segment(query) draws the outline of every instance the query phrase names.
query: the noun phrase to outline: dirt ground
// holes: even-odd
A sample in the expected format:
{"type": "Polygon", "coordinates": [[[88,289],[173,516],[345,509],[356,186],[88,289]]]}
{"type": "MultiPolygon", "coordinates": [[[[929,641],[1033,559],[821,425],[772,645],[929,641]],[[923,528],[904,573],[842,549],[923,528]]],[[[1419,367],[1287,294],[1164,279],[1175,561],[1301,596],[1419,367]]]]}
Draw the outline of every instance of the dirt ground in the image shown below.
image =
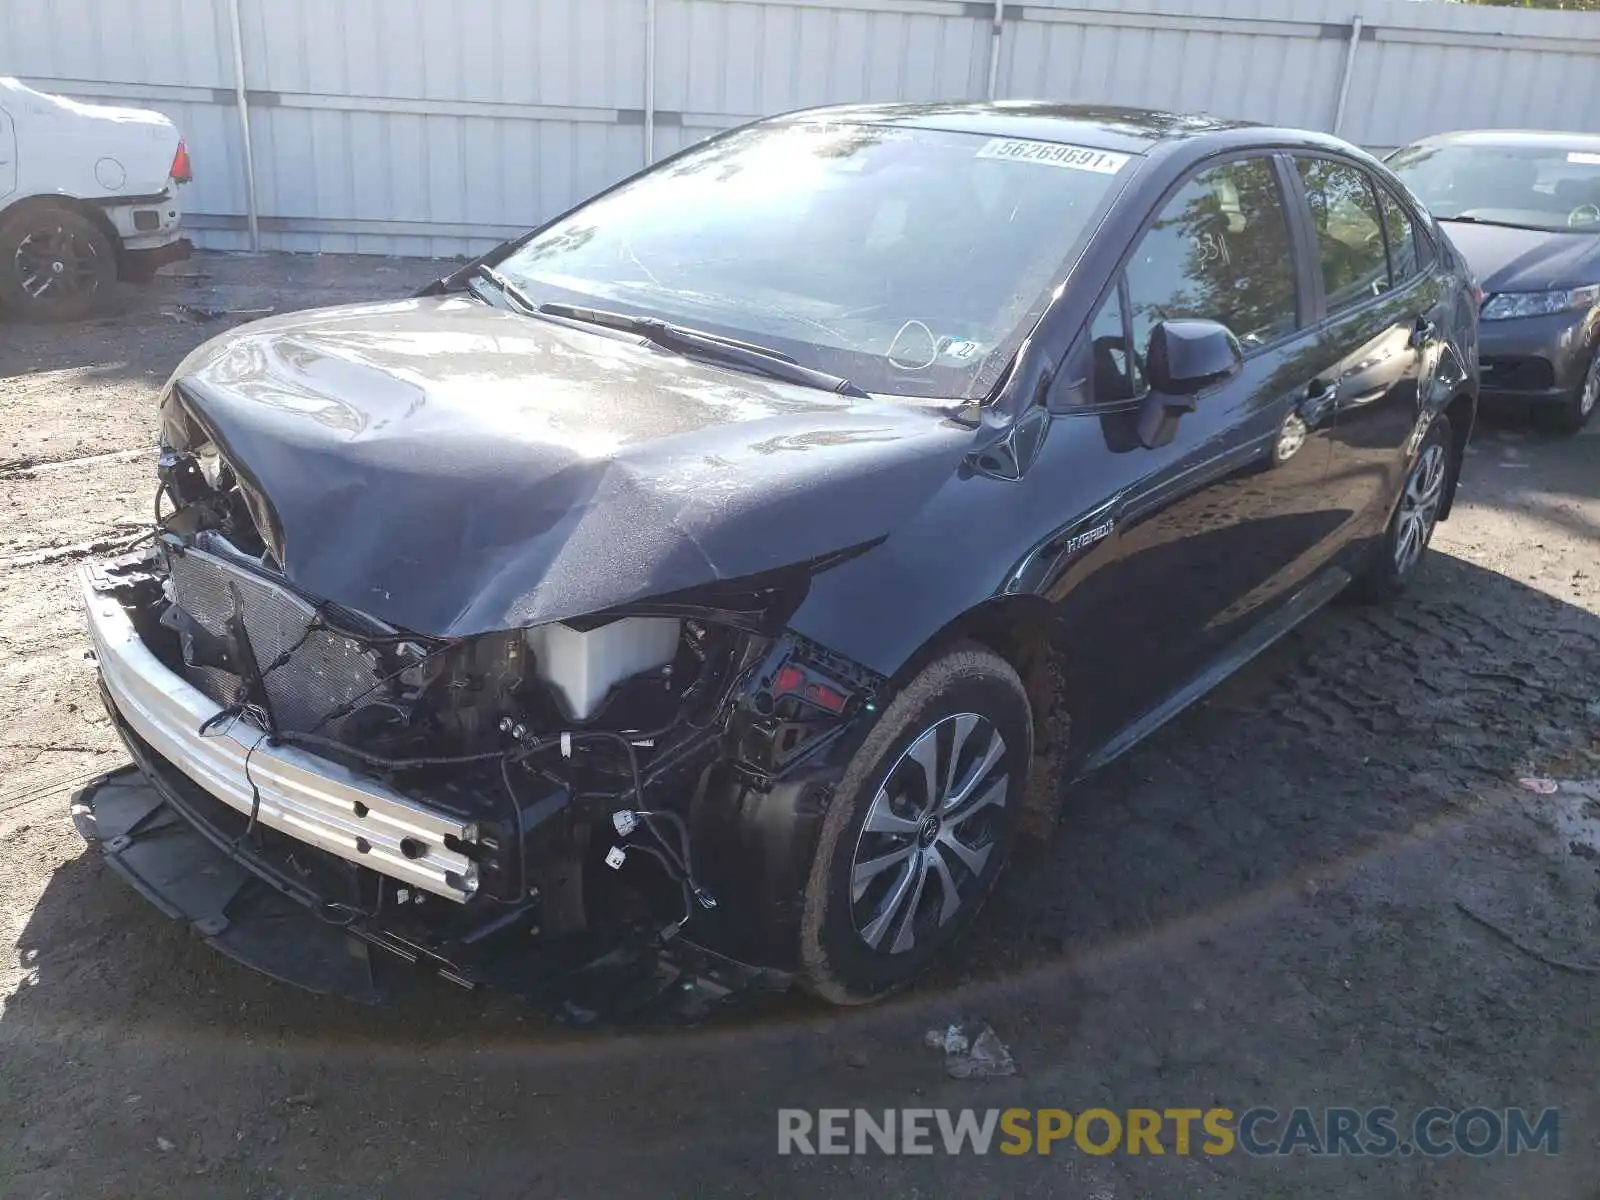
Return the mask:
{"type": "Polygon", "coordinates": [[[530,1195],[931,1196],[1600,1197],[1600,974],[1600,868],[1600,436],[1555,441],[1512,422],[1479,430],[1458,504],[1410,597],[1386,611],[1337,607],[1321,615],[1141,748],[1070,795],[1060,837],[1018,860],[961,961],[892,1005],[844,1014],[794,999],[767,1013],[666,1035],[572,1034],[509,1002],[429,983],[401,1005],[377,1011],[290,991],[225,961],[147,905],[84,849],[66,813],[70,792],[87,776],[125,761],[95,697],[70,576],[85,547],[133,531],[152,508],[153,399],[183,352],[241,318],[197,319],[180,304],[216,310],[284,309],[403,294],[441,266],[379,259],[200,256],[149,288],[125,292],[115,316],[61,329],[0,324],[0,1061],[0,1194],[6,1197],[530,1195]],[[1559,1154],[1483,1159],[1151,1156],[779,1157],[777,1108],[862,1107],[1394,1107],[1406,1116],[1430,1104],[1561,1109],[1559,1154]],[[922,1043],[925,1030],[970,1013],[988,1020],[1018,1060],[1016,1078],[956,1081],[922,1043]],[[1551,796],[1518,784],[1525,775],[1560,780],[1551,796]]]}

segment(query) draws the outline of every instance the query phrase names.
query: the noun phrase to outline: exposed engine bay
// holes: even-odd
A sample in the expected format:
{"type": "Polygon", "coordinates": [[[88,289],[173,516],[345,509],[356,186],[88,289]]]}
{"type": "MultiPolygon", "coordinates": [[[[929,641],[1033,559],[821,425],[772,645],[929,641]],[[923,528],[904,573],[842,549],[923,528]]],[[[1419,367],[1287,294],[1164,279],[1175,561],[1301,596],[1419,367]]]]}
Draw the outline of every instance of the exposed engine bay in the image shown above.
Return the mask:
{"type": "MultiPolygon", "coordinates": [[[[94,591],[114,597],[144,645],[164,666],[218,706],[197,734],[263,735],[242,761],[255,802],[242,820],[195,789],[193,820],[210,820],[255,867],[369,939],[464,981],[483,947],[514,937],[549,939],[626,926],[665,941],[684,929],[720,951],[758,959],[762,917],[737,910],[775,903],[726,852],[751,836],[751,800],[780,791],[787,771],[805,760],[808,779],[860,713],[873,707],[883,681],[784,631],[784,621],[805,593],[805,572],[782,572],[576,619],[459,638],[425,637],[305,594],[290,583],[260,530],[268,516],[209,444],[194,451],[163,450],[153,544],[96,570],[94,591]],[[438,885],[392,877],[368,837],[320,854],[265,818],[251,762],[268,747],[293,747],[458,822],[441,838],[420,829],[399,839],[399,853],[416,864],[452,858],[438,885]]],[[[107,700],[137,759],[155,753],[122,718],[107,700]]],[[[180,761],[165,765],[180,791],[195,771],[180,761]]],[[[355,825],[378,815],[356,800],[355,825]]],[[[819,794],[809,789],[803,799],[820,815],[819,794]]]]}

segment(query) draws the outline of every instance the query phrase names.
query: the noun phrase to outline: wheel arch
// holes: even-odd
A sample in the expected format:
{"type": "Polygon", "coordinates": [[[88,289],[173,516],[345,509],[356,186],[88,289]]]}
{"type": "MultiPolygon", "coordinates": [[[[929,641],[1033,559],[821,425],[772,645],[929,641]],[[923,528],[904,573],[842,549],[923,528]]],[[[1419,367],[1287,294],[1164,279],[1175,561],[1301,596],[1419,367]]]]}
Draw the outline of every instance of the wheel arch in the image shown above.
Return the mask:
{"type": "MultiPolygon", "coordinates": [[[[738,960],[791,972],[799,965],[792,952],[799,943],[803,896],[835,791],[875,720],[864,713],[856,716],[857,732],[836,742],[821,760],[785,775],[769,787],[757,787],[727,767],[713,767],[700,782],[687,813],[704,882],[719,899],[716,911],[703,918],[705,944],[738,960]]],[[[1018,831],[1037,841],[1053,832],[1066,780],[1070,729],[1064,673],[1057,652],[1051,605],[1037,594],[996,597],[973,606],[938,629],[884,679],[878,706],[880,713],[927,666],[946,653],[976,647],[996,654],[1016,670],[1028,699],[1033,725],[1033,754],[1027,774],[1018,831]]]]}
{"type": "Polygon", "coordinates": [[[1053,606],[1039,595],[1012,595],[992,598],[960,614],[927,639],[892,676],[892,685],[897,691],[933,660],[964,643],[975,643],[999,655],[1017,671],[1028,697],[1033,723],[1033,748],[1021,822],[1021,832],[1038,841],[1052,834],[1059,816],[1072,751],[1069,679],[1065,666],[1053,606]]]}
{"type": "Polygon", "coordinates": [[[92,222],[107,238],[115,254],[120,276],[123,267],[124,253],[122,238],[103,208],[68,195],[49,193],[31,195],[15,201],[0,210],[0,229],[16,218],[40,211],[61,210],[72,212],[92,222]]]}

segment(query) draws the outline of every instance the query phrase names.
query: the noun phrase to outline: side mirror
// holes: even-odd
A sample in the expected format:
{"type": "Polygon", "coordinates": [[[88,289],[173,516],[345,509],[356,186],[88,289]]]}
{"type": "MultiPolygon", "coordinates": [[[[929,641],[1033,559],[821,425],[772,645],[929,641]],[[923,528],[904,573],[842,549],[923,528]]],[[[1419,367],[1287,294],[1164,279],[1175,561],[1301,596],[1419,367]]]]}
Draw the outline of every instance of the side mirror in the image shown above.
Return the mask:
{"type": "Polygon", "coordinates": [[[1237,338],[1224,325],[1208,320],[1168,320],[1157,324],[1151,332],[1146,358],[1148,376],[1153,389],[1167,397],[1191,397],[1198,393],[1229,378],[1242,368],[1243,352],[1237,338]]]}
{"type": "Polygon", "coordinates": [[[1138,413],[1138,438],[1147,449],[1166,445],[1173,439],[1180,416],[1195,409],[1197,394],[1235,375],[1242,367],[1243,351],[1236,337],[1224,326],[1209,320],[1165,320],[1152,329],[1146,356],[1146,370],[1151,389],[1138,413]]]}

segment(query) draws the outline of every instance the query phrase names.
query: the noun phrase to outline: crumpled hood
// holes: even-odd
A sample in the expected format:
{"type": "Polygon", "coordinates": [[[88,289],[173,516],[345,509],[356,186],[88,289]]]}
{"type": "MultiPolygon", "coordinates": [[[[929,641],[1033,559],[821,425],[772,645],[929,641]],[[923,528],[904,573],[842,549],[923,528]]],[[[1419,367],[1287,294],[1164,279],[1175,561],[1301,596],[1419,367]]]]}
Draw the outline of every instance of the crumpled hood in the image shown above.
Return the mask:
{"type": "Polygon", "coordinates": [[[1440,223],[1487,293],[1530,292],[1600,282],[1600,237],[1591,232],[1549,232],[1500,226],[1448,221],[1440,223]]]}
{"type": "Polygon", "coordinates": [[[250,324],[203,345],[180,365],[162,405],[164,436],[185,449],[183,410],[215,441],[249,490],[270,509],[270,533],[289,580],[307,592],[422,635],[462,636],[577,616],[634,601],[803,562],[888,535],[949,478],[978,434],[928,405],[845,397],[680,359],[639,343],[498,310],[465,298],[428,298],[291,315],[250,324]]]}

